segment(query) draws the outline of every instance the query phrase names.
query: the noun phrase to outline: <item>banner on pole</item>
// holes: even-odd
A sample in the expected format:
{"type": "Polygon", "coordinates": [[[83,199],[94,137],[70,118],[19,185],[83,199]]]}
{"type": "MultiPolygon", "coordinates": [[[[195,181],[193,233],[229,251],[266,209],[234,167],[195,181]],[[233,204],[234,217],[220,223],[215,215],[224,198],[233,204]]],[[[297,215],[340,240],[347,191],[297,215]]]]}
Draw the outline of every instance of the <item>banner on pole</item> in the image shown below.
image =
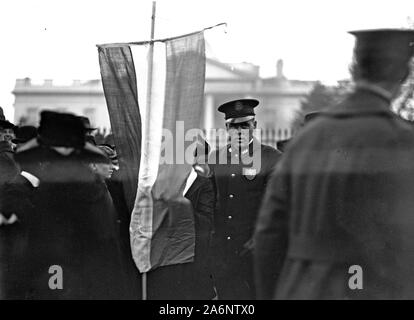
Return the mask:
{"type": "Polygon", "coordinates": [[[193,128],[199,128],[204,100],[205,62],[205,45],[203,31],[163,41],[157,41],[138,44],[122,44],[98,46],[102,80],[114,138],[120,159],[120,168],[123,172],[125,196],[131,213],[130,231],[132,255],[140,272],[146,272],[161,266],[184,263],[193,261],[195,236],[194,227],[194,219],[191,203],[182,194],[186,179],[191,169],[191,164],[181,162],[179,154],[184,152],[185,148],[177,134],[193,128]],[[173,136],[175,156],[174,161],[167,163],[160,161],[165,143],[164,132],[168,132],[173,136]]]}

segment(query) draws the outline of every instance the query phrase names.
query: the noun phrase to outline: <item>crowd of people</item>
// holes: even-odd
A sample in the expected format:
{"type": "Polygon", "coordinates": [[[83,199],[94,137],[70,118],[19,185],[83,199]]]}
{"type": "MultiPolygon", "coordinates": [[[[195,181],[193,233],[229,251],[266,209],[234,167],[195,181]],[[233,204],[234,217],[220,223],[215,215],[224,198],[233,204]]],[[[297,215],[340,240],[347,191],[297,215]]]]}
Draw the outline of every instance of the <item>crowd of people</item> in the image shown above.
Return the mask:
{"type": "MultiPolygon", "coordinates": [[[[206,141],[201,141],[194,154],[194,162],[181,192],[192,204],[195,228],[195,253],[194,262],[160,267],[148,272],[145,291],[149,299],[218,299],[222,300],[281,299],[414,299],[414,149],[414,128],[390,110],[390,106],[410,72],[409,63],[414,53],[414,30],[380,29],[351,32],[356,38],[352,71],[355,88],[341,103],[307,116],[305,125],[293,140],[283,143],[283,152],[261,143],[253,134],[256,128],[255,109],[260,103],[255,99],[238,99],[219,106],[228,134],[228,145],[212,150],[206,141]],[[350,285],[350,269],[355,265],[362,271],[359,285],[350,285]]],[[[118,163],[116,146],[110,144],[96,145],[89,119],[71,114],[43,110],[38,127],[16,126],[0,115],[0,299],[141,299],[141,276],[132,259],[129,232],[130,218],[122,187],[122,166],[118,163]],[[58,291],[50,285],[54,265],[63,269],[63,286],[58,291]]]]}
{"type": "Polygon", "coordinates": [[[39,127],[15,127],[5,119],[1,120],[2,135],[0,205],[1,218],[0,247],[1,283],[0,287],[1,297],[5,299],[43,299],[66,298],[83,299],[127,297],[124,274],[128,274],[127,261],[128,257],[119,236],[119,226],[123,218],[118,213],[117,208],[121,193],[116,177],[118,165],[114,148],[108,145],[93,145],[92,129],[85,124],[85,119],[71,114],[58,113],[51,111],[42,111],[39,127]],[[64,271],[65,290],[51,290],[48,281],[51,276],[49,269],[54,265],[62,267],[64,271]]]}

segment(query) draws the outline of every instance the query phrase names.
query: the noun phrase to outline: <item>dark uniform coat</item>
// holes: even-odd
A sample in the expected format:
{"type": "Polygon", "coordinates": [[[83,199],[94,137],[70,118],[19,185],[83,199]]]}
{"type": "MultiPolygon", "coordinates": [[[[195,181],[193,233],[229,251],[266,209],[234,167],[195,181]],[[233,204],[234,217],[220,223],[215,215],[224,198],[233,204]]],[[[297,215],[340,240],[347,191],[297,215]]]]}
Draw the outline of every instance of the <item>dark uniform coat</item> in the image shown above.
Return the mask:
{"type": "Polygon", "coordinates": [[[254,295],[253,274],[251,256],[251,251],[246,248],[251,241],[258,212],[270,172],[280,157],[280,152],[273,148],[256,142],[251,143],[249,152],[244,155],[232,154],[230,145],[212,153],[210,157],[209,163],[214,174],[214,182],[217,194],[217,202],[214,219],[215,232],[213,236],[212,253],[212,266],[219,299],[252,299],[254,295]],[[245,161],[246,157],[250,157],[251,161],[245,161]],[[220,164],[224,159],[228,164],[220,164]],[[237,157],[243,157],[240,161],[237,157]]]}
{"type": "Polygon", "coordinates": [[[194,213],[195,233],[195,249],[194,262],[182,264],[171,265],[160,267],[152,271],[148,272],[148,299],[153,300],[211,300],[214,296],[214,291],[211,277],[211,273],[208,267],[208,261],[211,236],[213,228],[213,215],[215,203],[215,195],[211,179],[201,176],[199,174],[185,194],[185,198],[191,201],[194,213]]]}
{"type": "Polygon", "coordinates": [[[255,236],[255,262],[259,299],[353,299],[414,298],[414,137],[412,127],[389,110],[389,101],[370,91],[358,89],[340,104],[309,122],[288,148],[270,180],[258,221],[255,236]],[[361,266],[363,273],[362,290],[351,290],[350,284],[356,284],[352,265],[361,266]]]}

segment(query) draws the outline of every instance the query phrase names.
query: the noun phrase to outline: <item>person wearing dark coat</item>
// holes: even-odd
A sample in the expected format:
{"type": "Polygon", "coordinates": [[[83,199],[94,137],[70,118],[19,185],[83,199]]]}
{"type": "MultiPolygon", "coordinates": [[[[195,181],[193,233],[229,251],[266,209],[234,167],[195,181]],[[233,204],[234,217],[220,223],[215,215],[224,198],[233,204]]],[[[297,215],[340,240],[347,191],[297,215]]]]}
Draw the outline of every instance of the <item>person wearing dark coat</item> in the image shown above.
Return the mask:
{"type": "Polygon", "coordinates": [[[5,196],[8,183],[12,181],[19,174],[20,170],[14,159],[14,147],[12,140],[14,137],[14,130],[15,126],[10,122],[6,120],[3,114],[3,111],[0,107],[0,299],[7,299],[14,296],[9,294],[12,290],[13,282],[12,269],[19,267],[17,263],[20,249],[23,243],[21,228],[17,223],[17,218],[15,214],[7,212],[5,204],[5,196]]]}
{"type": "Polygon", "coordinates": [[[8,121],[2,116],[2,112],[0,112],[0,189],[6,182],[11,180],[16,175],[19,173],[18,167],[14,160],[14,146],[12,141],[15,137],[14,131],[15,127],[12,123],[8,121]]]}
{"type": "Polygon", "coordinates": [[[322,111],[308,123],[293,141],[274,171],[269,183],[259,216],[254,237],[255,247],[255,272],[259,299],[414,299],[414,196],[414,135],[412,127],[390,110],[391,100],[397,95],[401,84],[408,75],[408,65],[413,53],[414,31],[402,30],[368,30],[352,32],[356,37],[353,72],[356,88],[343,102],[322,111]]]}
{"type": "Polygon", "coordinates": [[[6,127],[14,130],[5,133],[8,135],[6,141],[1,141],[2,151],[7,152],[1,162],[1,175],[2,183],[0,199],[0,217],[3,223],[0,224],[0,300],[6,300],[24,299],[27,280],[25,269],[25,257],[27,253],[27,236],[26,219],[25,215],[33,210],[33,205],[31,199],[33,187],[32,183],[27,179],[26,172],[14,160],[14,146],[22,144],[35,136],[36,128],[32,127],[16,127],[10,123],[6,121],[6,127]]]}
{"type": "Polygon", "coordinates": [[[107,157],[96,147],[85,142],[85,129],[80,119],[73,115],[46,111],[42,111],[39,131],[39,136],[29,141],[17,150],[15,158],[25,172],[24,176],[34,187],[29,191],[32,207],[24,207],[23,211],[30,210],[30,212],[17,212],[18,216],[22,216],[27,229],[27,244],[24,261],[24,276],[19,286],[23,286],[24,299],[122,299],[125,283],[122,273],[119,239],[116,228],[116,216],[112,201],[104,184],[98,180],[87,164],[108,161],[107,157]],[[57,270],[61,270],[61,274],[55,274],[57,270]]]}
{"type": "MultiPolygon", "coordinates": [[[[27,285],[30,279],[28,277],[28,225],[28,216],[35,211],[34,202],[32,198],[35,193],[34,190],[38,182],[25,171],[22,171],[5,185],[3,196],[3,204],[2,209],[3,215],[13,222],[8,224],[0,229],[1,239],[1,250],[6,256],[2,256],[3,267],[2,272],[4,276],[1,285],[2,296],[1,299],[14,300],[20,300],[28,298],[27,285]]],[[[22,170],[27,169],[23,167],[22,170]]]]}
{"type": "Polygon", "coordinates": [[[97,145],[108,157],[110,162],[106,164],[93,164],[94,171],[101,175],[106,185],[112,199],[117,215],[118,233],[119,233],[121,248],[124,272],[128,285],[125,289],[124,299],[133,300],[141,300],[141,276],[133,259],[131,250],[129,228],[131,217],[131,213],[129,212],[124,193],[122,181],[122,172],[118,171],[120,169],[116,151],[113,146],[105,145],[97,145]]]}
{"type": "Polygon", "coordinates": [[[191,201],[194,215],[195,239],[195,244],[194,261],[190,263],[180,264],[160,267],[148,273],[148,299],[153,300],[211,300],[215,295],[211,273],[209,266],[209,260],[211,236],[213,231],[213,216],[215,204],[215,195],[207,161],[209,146],[205,141],[204,147],[195,149],[195,161],[192,169],[186,181],[183,192],[184,197],[191,201]]]}
{"type": "Polygon", "coordinates": [[[192,273],[189,274],[190,292],[192,299],[201,300],[211,300],[215,295],[213,284],[212,274],[209,263],[210,259],[210,251],[211,241],[214,225],[213,226],[214,211],[216,200],[213,185],[210,177],[211,173],[207,163],[210,146],[206,141],[202,141],[195,150],[195,162],[186,183],[183,193],[186,198],[190,200],[194,211],[195,225],[195,253],[192,273]]]}
{"type": "Polygon", "coordinates": [[[252,236],[259,208],[270,173],[282,154],[270,146],[262,145],[253,135],[253,131],[256,127],[254,108],[259,102],[253,99],[240,99],[242,100],[231,101],[220,106],[218,110],[225,113],[226,127],[230,139],[228,145],[211,153],[209,163],[213,173],[213,180],[217,199],[214,220],[214,232],[212,240],[211,264],[218,298],[222,300],[237,299],[255,299],[255,287],[253,279],[252,251],[253,247],[252,236]]]}

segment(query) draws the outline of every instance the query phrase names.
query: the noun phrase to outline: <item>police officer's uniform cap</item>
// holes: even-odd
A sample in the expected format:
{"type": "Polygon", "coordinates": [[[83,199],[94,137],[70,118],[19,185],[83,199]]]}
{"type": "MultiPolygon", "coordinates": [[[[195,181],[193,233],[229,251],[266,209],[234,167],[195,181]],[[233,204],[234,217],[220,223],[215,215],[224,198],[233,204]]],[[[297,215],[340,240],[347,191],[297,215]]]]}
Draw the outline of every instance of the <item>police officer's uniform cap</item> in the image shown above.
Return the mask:
{"type": "Polygon", "coordinates": [[[225,117],[226,123],[240,123],[248,121],[254,119],[255,113],[253,109],[259,105],[259,101],[255,99],[239,99],[237,100],[229,101],[219,106],[218,111],[224,113],[225,117]]]}

